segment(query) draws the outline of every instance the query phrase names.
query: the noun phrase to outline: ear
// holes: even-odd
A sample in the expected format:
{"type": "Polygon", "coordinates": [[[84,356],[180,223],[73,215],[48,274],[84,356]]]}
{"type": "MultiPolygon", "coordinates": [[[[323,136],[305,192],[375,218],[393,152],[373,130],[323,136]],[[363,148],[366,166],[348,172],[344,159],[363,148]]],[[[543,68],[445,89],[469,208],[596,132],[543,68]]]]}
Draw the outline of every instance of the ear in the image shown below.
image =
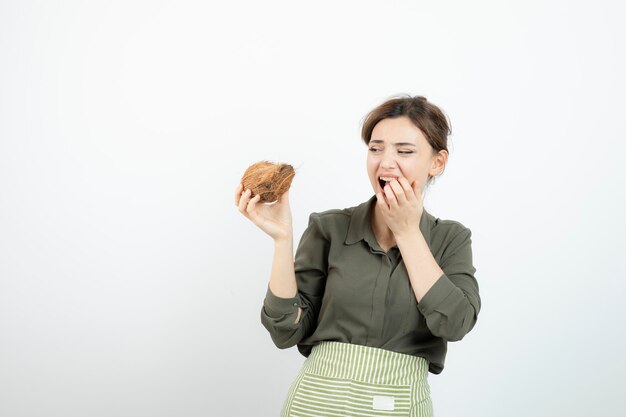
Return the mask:
{"type": "Polygon", "coordinates": [[[434,156],[431,166],[431,170],[434,170],[434,172],[430,172],[429,174],[434,177],[440,175],[443,171],[447,162],[448,158],[448,151],[442,150],[434,156]]]}

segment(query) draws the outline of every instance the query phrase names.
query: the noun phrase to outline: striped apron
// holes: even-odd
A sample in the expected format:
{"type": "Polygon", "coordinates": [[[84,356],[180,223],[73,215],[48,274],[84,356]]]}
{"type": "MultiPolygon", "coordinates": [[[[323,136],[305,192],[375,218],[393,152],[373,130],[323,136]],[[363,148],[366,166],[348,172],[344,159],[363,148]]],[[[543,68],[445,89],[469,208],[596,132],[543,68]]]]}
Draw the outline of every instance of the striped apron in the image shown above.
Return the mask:
{"type": "Polygon", "coordinates": [[[372,347],[333,341],[322,341],[313,347],[301,370],[292,384],[279,417],[367,417],[371,416],[424,417],[433,417],[433,410],[428,379],[428,361],[424,358],[372,347]]]}

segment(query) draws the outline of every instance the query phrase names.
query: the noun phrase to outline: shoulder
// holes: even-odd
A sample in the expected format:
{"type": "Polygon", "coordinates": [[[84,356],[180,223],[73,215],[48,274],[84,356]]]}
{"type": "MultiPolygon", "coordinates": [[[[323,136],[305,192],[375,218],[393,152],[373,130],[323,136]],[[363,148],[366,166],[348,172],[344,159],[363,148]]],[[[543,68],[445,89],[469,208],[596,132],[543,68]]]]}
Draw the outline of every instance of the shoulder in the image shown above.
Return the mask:
{"type": "Polygon", "coordinates": [[[458,220],[435,218],[431,233],[431,239],[436,246],[444,248],[455,242],[464,241],[470,239],[472,233],[470,228],[458,220]]]}
{"type": "Polygon", "coordinates": [[[309,217],[309,224],[312,222],[317,223],[321,227],[325,229],[331,229],[343,226],[347,228],[352,214],[351,210],[349,209],[332,209],[321,211],[316,212],[312,212],[309,217]]]}
{"type": "Polygon", "coordinates": [[[439,229],[442,231],[454,233],[458,233],[471,230],[469,228],[459,221],[450,219],[444,219],[436,218],[435,225],[434,229],[439,229]]]}
{"type": "Polygon", "coordinates": [[[330,209],[321,211],[313,212],[309,215],[309,226],[314,225],[319,228],[324,236],[331,239],[331,235],[345,236],[349,228],[352,217],[355,211],[359,206],[337,209],[330,209]]]}
{"type": "Polygon", "coordinates": [[[447,273],[451,274],[460,271],[475,273],[475,269],[472,264],[472,233],[469,227],[457,220],[445,219],[447,220],[438,219],[437,224],[433,229],[431,240],[431,247],[436,258],[440,266],[447,273]]]}
{"type": "Polygon", "coordinates": [[[331,209],[323,211],[315,212],[311,213],[311,216],[315,216],[325,222],[335,222],[340,221],[338,222],[349,220],[351,216],[354,209],[353,206],[349,208],[339,209],[331,209]]]}

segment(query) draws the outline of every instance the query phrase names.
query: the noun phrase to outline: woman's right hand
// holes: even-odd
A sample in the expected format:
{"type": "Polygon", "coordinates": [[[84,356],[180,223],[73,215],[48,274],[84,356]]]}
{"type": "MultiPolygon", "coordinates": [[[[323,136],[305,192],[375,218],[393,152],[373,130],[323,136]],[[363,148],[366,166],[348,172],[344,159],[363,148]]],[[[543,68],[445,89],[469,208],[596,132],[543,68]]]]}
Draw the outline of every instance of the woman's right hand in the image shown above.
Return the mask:
{"type": "Polygon", "coordinates": [[[292,225],[292,217],[289,202],[289,190],[279,197],[278,201],[272,204],[256,204],[260,199],[260,195],[256,195],[254,198],[250,199],[251,190],[243,190],[243,184],[239,183],[236,188],[235,193],[235,204],[243,215],[275,240],[287,239],[292,237],[293,230],[292,225]]]}

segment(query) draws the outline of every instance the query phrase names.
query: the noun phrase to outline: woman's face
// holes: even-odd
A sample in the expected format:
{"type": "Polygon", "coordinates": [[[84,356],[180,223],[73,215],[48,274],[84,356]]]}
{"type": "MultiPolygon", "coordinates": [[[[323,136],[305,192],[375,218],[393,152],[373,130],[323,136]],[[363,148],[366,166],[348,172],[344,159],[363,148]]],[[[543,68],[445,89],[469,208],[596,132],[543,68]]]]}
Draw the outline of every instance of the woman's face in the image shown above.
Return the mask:
{"type": "Polygon", "coordinates": [[[412,186],[415,181],[423,192],[429,174],[433,176],[439,174],[443,162],[435,154],[433,157],[433,149],[420,129],[415,126],[407,116],[403,116],[395,118],[386,118],[377,123],[373,129],[367,155],[367,170],[370,181],[375,193],[383,191],[379,179],[381,175],[387,174],[393,177],[405,177],[412,186]]]}

